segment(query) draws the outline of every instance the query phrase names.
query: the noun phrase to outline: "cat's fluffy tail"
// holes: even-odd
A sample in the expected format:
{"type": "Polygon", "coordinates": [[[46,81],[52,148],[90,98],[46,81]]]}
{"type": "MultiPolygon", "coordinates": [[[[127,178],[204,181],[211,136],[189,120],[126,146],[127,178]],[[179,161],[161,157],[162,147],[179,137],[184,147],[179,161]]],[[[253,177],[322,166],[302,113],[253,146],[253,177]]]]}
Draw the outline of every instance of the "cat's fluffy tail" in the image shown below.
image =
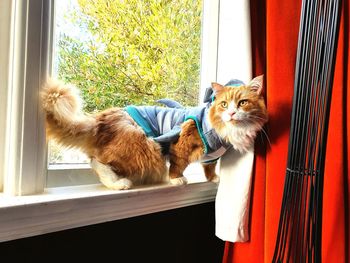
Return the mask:
{"type": "Polygon", "coordinates": [[[47,133],[48,137],[67,147],[74,147],[79,148],[84,151],[89,155],[91,155],[94,147],[93,134],[96,124],[96,119],[83,113],[82,108],[82,101],[77,88],[72,85],[68,85],[56,80],[50,79],[42,88],[40,95],[43,108],[46,114],[47,133]]]}

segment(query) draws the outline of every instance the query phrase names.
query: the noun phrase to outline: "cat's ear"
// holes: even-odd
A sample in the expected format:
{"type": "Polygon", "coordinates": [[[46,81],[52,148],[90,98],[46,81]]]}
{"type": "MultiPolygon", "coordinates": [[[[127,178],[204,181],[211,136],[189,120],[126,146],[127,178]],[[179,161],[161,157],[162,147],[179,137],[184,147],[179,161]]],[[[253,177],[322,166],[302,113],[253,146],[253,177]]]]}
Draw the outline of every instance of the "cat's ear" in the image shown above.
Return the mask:
{"type": "Polygon", "coordinates": [[[224,85],[223,87],[222,85],[215,82],[213,82],[212,85],[212,89],[216,92],[218,92],[224,89],[224,85]]]}
{"type": "Polygon", "coordinates": [[[256,77],[252,80],[251,81],[248,86],[252,89],[251,90],[255,92],[259,95],[262,93],[263,87],[263,83],[264,77],[265,76],[261,75],[257,77],[256,77]]]}

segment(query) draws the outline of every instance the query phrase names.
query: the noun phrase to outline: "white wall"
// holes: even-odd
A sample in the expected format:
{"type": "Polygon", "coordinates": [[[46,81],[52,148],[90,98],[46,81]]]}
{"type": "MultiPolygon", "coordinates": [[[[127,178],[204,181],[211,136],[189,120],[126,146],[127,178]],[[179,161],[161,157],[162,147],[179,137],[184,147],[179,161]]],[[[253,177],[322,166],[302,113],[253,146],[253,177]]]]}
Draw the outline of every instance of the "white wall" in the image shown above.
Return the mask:
{"type": "Polygon", "coordinates": [[[203,12],[202,39],[201,62],[202,62],[201,73],[201,98],[203,97],[205,88],[210,86],[211,82],[217,81],[222,84],[226,83],[231,79],[239,79],[247,83],[251,78],[252,69],[251,60],[250,13],[249,0],[204,0],[203,12]]]}

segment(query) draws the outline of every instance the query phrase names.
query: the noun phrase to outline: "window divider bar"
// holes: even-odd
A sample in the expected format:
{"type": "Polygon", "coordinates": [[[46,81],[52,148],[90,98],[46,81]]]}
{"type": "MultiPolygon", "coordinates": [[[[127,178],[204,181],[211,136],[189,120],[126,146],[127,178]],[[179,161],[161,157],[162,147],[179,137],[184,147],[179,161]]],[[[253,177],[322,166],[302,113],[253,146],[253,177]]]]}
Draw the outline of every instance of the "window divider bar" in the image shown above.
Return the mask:
{"type": "MultiPolygon", "coordinates": [[[[1,85],[0,92],[0,127],[6,127],[7,100],[8,94],[9,71],[10,53],[11,46],[10,44],[11,34],[11,30],[13,5],[11,0],[4,0],[0,2],[0,33],[1,37],[0,42],[0,81],[1,85]]],[[[5,144],[6,140],[5,135],[5,129],[0,129],[0,193],[3,189],[3,186],[5,166],[5,155],[6,157],[5,144]]]]}
{"type": "Polygon", "coordinates": [[[50,43],[48,36],[50,32],[51,13],[46,11],[45,8],[52,11],[51,6],[52,2],[43,0],[39,1],[35,0],[21,1],[14,1],[14,15],[11,40],[9,85],[8,86],[9,90],[5,138],[5,160],[4,193],[11,195],[23,195],[40,193],[44,191],[45,182],[46,150],[44,122],[44,117],[38,102],[40,87],[48,72],[49,60],[48,52],[50,43]]]}
{"type": "Polygon", "coordinates": [[[201,56],[200,85],[200,89],[199,104],[203,103],[203,99],[206,89],[210,83],[217,79],[218,55],[219,36],[218,38],[219,30],[220,4],[220,0],[203,0],[202,26],[201,37],[201,56]],[[213,52],[214,49],[217,52],[213,52]]]}

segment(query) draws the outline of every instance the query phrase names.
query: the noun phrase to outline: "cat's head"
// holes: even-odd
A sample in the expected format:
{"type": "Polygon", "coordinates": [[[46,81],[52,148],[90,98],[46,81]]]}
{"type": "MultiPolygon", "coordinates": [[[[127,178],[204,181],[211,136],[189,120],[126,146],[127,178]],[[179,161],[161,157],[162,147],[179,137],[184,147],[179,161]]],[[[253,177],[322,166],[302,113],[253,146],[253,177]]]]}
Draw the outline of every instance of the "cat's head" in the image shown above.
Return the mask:
{"type": "Polygon", "coordinates": [[[214,98],[208,114],[209,121],[220,137],[232,144],[235,149],[241,152],[245,152],[253,145],[257,132],[261,130],[263,126],[267,121],[268,117],[264,99],[262,95],[263,83],[263,76],[260,76],[253,79],[248,85],[230,86],[224,86],[217,83],[212,83],[212,88],[214,92],[214,98]]]}

